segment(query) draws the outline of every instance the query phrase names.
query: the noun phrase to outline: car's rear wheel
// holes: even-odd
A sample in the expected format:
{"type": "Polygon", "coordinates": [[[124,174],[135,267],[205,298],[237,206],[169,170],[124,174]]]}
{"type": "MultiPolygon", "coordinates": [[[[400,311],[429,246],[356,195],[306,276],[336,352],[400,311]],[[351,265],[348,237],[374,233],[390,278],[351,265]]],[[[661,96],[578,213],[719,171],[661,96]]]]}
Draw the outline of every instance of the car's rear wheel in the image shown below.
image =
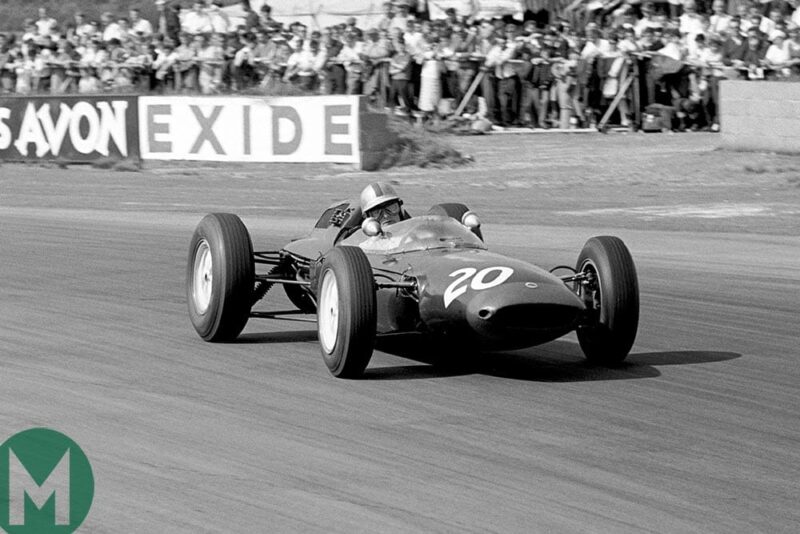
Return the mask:
{"type": "Polygon", "coordinates": [[[186,289],[190,319],[197,333],[206,341],[229,341],[235,339],[244,328],[249,318],[254,284],[253,248],[249,233],[237,215],[222,213],[215,213],[205,216],[198,225],[191,240],[187,265],[186,289]]]}
{"type": "Polygon", "coordinates": [[[339,378],[355,378],[360,376],[368,364],[374,350],[377,314],[375,285],[372,269],[363,251],[359,247],[336,246],[323,257],[317,283],[317,310],[318,336],[323,358],[331,373],[339,378]]]}
{"type": "MultiPolygon", "coordinates": [[[[429,215],[438,215],[447,216],[455,219],[459,222],[461,222],[464,214],[471,210],[464,204],[458,203],[442,203],[432,206],[428,212],[429,215]]],[[[483,236],[480,228],[475,228],[470,230],[483,241],[483,236]]]]}
{"type": "Polygon", "coordinates": [[[580,286],[579,295],[587,306],[587,318],[577,329],[577,336],[584,354],[589,361],[605,365],[612,365],[624,360],[632,348],[638,328],[639,310],[639,300],[638,279],[634,263],[629,250],[619,238],[611,236],[600,236],[589,239],[581,251],[577,263],[577,272],[588,275],[588,282],[580,286]]]}

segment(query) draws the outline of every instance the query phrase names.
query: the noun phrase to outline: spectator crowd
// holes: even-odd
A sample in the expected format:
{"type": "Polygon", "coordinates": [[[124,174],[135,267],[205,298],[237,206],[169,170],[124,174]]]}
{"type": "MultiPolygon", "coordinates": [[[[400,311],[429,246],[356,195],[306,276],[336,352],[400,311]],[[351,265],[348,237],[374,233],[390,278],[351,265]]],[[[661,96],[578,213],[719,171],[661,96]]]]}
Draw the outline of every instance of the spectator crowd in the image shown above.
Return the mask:
{"type": "Polygon", "coordinates": [[[353,16],[334,26],[313,30],[298,22],[286,25],[275,20],[268,5],[254,12],[248,0],[241,1],[242,16],[233,21],[217,0],[182,2],[157,0],[158,20],[145,20],[136,8],[125,14],[104,13],[98,22],[76,12],[72,21],[56,21],[41,7],[37,19],[28,19],[22,31],[0,35],[0,92],[8,94],[131,92],[216,94],[234,92],[273,94],[362,94],[399,114],[446,115],[454,112],[479,113],[495,124],[537,127],[594,125],[611,104],[619,124],[628,125],[637,112],[658,104],[676,110],[679,127],[718,129],[717,100],[719,81],[724,78],[800,80],[800,8],[786,1],[758,2],[739,0],[671,0],[654,3],[646,0],[575,0],[571,3],[529,1],[524,23],[509,17],[486,19],[460,16],[451,8],[443,20],[428,20],[425,12],[406,0],[385,3],[383,17],[372,27],[362,28],[353,16]]]}

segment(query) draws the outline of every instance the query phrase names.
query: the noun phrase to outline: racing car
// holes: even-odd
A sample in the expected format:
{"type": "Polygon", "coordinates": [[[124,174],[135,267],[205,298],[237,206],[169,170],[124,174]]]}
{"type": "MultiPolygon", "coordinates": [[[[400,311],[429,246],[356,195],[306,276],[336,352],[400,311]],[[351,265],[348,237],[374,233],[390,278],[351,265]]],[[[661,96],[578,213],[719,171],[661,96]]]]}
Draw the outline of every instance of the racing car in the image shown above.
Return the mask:
{"type": "Polygon", "coordinates": [[[487,250],[478,216],[461,203],[435,204],[427,213],[412,217],[404,210],[403,220],[387,226],[364,214],[357,200],[338,202],[324,210],[309,234],[277,250],[255,251],[248,230],[236,214],[210,213],[198,223],[189,247],[186,287],[190,320],[201,338],[210,342],[232,341],[240,334],[251,317],[278,319],[297,314],[316,315],[318,338],[323,360],[334,377],[355,378],[363,374],[372,356],[377,336],[401,333],[422,333],[433,341],[452,340],[454,346],[477,348],[483,351],[519,349],[549,342],[574,330],[586,359],[602,365],[615,365],[627,357],[637,334],[639,311],[638,277],[631,254],[621,239],[611,236],[590,237],[579,254],[575,268],[559,265],[550,270],[487,250]],[[253,308],[276,285],[281,285],[294,309],[256,312],[253,308]]]}

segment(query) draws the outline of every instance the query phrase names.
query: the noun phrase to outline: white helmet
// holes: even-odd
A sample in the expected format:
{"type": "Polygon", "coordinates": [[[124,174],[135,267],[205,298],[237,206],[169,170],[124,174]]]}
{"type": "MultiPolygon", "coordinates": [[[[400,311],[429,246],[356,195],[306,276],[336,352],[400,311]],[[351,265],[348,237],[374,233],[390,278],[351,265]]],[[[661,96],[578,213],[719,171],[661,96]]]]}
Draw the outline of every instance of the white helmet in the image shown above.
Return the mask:
{"type": "Polygon", "coordinates": [[[399,197],[393,187],[387,183],[377,182],[369,185],[362,190],[360,198],[362,213],[366,216],[367,212],[375,208],[393,201],[399,201],[399,197]]]}

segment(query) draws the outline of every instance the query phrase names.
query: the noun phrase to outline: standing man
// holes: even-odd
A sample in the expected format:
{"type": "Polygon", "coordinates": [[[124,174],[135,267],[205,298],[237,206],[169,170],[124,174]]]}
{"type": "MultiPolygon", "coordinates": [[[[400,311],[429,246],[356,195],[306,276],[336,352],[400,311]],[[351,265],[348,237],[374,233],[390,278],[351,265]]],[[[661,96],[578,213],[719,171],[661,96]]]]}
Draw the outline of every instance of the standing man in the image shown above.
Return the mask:
{"type": "Polygon", "coordinates": [[[173,4],[167,5],[166,0],[156,0],[156,5],[158,12],[158,20],[157,24],[159,33],[172,40],[174,43],[178,41],[178,36],[180,32],[180,7],[173,4]]]}
{"type": "Polygon", "coordinates": [[[409,21],[414,20],[414,17],[409,14],[409,6],[407,0],[400,0],[395,3],[397,11],[391,21],[389,29],[398,28],[402,31],[407,31],[409,21]]]}
{"type": "Polygon", "coordinates": [[[40,7],[38,11],[39,19],[35,22],[37,29],[38,36],[49,36],[55,32],[57,26],[57,22],[54,18],[47,16],[47,11],[45,7],[40,7]]]}
{"type": "Polygon", "coordinates": [[[75,26],[75,35],[80,39],[91,38],[94,32],[93,26],[86,21],[83,12],[78,11],[74,16],[75,26]]]}
{"type": "Polygon", "coordinates": [[[243,10],[245,14],[245,22],[244,26],[247,31],[251,31],[256,28],[260,25],[259,15],[251,8],[250,0],[241,0],[240,5],[243,10]]]}
{"type": "Polygon", "coordinates": [[[392,26],[393,20],[395,16],[395,12],[393,4],[389,1],[385,1],[383,4],[383,9],[384,13],[380,20],[378,24],[378,30],[390,30],[392,26]]]}
{"type": "Polygon", "coordinates": [[[140,35],[146,37],[152,36],[153,31],[152,24],[147,20],[141,17],[140,10],[137,8],[133,8],[129,11],[130,27],[130,32],[134,35],[140,35]]]}
{"type": "Polygon", "coordinates": [[[193,35],[207,33],[211,33],[213,29],[210,18],[204,8],[203,3],[199,1],[195,1],[193,5],[193,9],[183,18],[181,26],[183,31],[193,35]]]}
{"type": "Polygon", "coordinates": [[[102,40],[107,43],[116,38],[120,43],[123,39],[122,30],[114,20],[113,14],[109,12],[106,12],[101,15],[102,29],[102,40]]]}

